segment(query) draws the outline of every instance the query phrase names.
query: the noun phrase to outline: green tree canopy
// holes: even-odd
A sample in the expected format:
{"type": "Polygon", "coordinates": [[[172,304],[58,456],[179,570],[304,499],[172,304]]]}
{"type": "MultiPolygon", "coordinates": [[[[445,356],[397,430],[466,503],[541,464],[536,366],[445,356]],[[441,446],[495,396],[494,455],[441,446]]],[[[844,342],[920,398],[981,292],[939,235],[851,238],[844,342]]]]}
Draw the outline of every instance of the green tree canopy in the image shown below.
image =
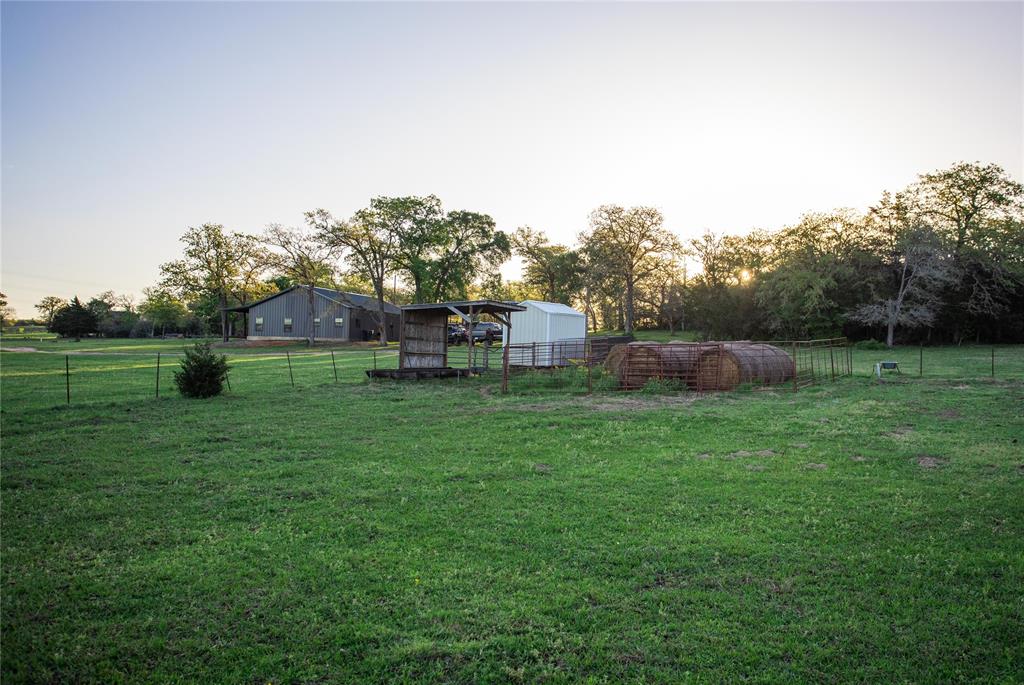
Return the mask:
{"type": "Polygon", "coordinates": [[[67,305],[56,312],[51,322],[50,330],[63,337],[73,337],[77,342],[82,336],[95,333],[97,329],[97,316],[78,299],[77,295],[67,305]]]}

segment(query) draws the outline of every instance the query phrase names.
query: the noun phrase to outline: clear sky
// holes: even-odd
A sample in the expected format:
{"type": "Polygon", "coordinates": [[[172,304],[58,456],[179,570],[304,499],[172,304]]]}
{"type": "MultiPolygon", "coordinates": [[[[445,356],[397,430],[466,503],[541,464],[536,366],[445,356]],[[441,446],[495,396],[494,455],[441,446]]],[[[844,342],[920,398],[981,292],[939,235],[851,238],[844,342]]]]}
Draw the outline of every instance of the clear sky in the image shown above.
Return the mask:
{"type": "Polygon", "coordinates": [[[89,297],[105,289],[136,293],[157,279],[158,265],[179,255],[178,237],[188,225],[212,222],[257,233],[269,222],[298,223],[304,210],[322,206],[345,217],[376,195],[437,194],[448,207],[488,212],[505,231],[527,224],[569,244],[585,226],[589,210],[602,203],[655,205],[680,236],[780,227],[810,210],[868,206],[885,189],[900,189],[922,173],[962,160],[997,162],[1022,179],[1022,82],[1024,3],[778,3],[580,4],[2,3],[2,229],[0,286],[23,317],[44,294],[89,297]]]}

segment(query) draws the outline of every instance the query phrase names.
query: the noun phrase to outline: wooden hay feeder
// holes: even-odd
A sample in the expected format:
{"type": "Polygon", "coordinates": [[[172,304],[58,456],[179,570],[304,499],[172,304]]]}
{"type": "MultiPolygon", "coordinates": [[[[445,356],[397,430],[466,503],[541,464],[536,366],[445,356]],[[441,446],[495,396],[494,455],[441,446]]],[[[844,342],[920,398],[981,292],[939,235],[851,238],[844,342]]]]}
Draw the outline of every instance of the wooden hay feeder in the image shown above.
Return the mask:
{"type": "Polygon", "coordinates": [[[732,390],[743,384],[775,385],[792,380],[795,371],[793,358],[783,349],[765,343],[735,342],[703,347],[695,377],[695,388],[702,390],[732,390]]]}
{"type": "Polygon", "coordinates": [[[408,378],[416,379],[466,376],[481,370],[475,363],[478,359],[473,338],[469,335],[465,369],[456,370],[448,365],[448,320],[450,316],[458,316],[470,331],[482,313],[493,317],[510,329],[509,314],[526,309],[518,305],[488,300],[473,300],[415,304],[402,307],[399,347],[399,368],[395,370],[367,372],[370,377],[408,378]]]}

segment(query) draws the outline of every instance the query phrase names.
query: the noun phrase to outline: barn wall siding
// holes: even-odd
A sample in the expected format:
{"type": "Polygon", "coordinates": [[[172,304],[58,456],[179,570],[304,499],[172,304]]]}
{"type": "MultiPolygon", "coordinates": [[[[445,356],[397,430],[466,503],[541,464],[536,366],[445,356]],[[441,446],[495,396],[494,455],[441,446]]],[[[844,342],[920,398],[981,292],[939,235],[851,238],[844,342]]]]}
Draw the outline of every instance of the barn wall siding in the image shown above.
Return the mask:
{"type": "MultiPolygon", "coordinates": [[[[294,289],[252,307],[249,312],[248,336],[254,339],[267,338],[306,338],[308,334],[308,292],[301,289],[294,289]],[[284,318],[292,318],[292,329],[289,333],[284,330],[284,318]],[[263,318],[262,330],[256,331],[256,320],[259,316],[263,318]]],[[[316,338],[348,340],[351,315],[351,311],[349,307],[333,302],[318,294],[314,299],[315,312],[314,316],[320,318],[320,323],[315,332],[316,338]],[[344,320],[341,327],[335,326],[334,319],[339,316],[344,320]]]]}

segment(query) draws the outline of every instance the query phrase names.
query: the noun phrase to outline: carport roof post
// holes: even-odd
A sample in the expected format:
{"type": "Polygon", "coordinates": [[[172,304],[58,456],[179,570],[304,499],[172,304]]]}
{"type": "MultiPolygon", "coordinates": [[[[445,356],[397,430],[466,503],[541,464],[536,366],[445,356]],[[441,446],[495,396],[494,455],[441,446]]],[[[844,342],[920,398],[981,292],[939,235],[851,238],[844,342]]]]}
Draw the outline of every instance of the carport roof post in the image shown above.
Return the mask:
{"type": "Polygon", "coordinates": [[[471,317],[481,314],[489,314],[495,317],[503,324],[511,329],[511,325],[508,315],[513,312],[525,311],[526,308],[518,304],[484,299],[486,300],[460,301],[452,301],[436,303],[429,303],[406,305],[402,307],[402,311],[443,311],[457,315],[472,325],[471,317]]]}
{"type": "Polygon", "coordinates": [[[461,316],[465,316],[470,310],[474,314],[486,314],[497,315],[526,310],[526,308],[518,304],[484,299],[485,300],[462,301],[451,301],[436,303],[413,304],[403,306],[402,310],[414,310],[418,311],[441,310],[453,311],[461,316]]]}

